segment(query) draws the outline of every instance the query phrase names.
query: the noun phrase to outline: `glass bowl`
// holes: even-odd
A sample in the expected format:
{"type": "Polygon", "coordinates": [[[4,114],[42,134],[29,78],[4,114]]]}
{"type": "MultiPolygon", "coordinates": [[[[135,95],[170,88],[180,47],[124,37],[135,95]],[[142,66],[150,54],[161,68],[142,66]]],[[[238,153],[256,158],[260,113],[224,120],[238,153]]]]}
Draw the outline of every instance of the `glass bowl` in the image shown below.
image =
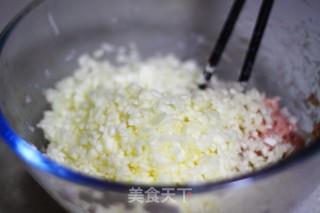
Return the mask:
{"type": "MultiPolygon", "coordinates": [[[[91,52],[105,42],[118,46],[125,46],[134,42],[144,58],[157,53],[173,53],[182,59],[193,59],[202,65],[211,50],[232,3],[228,1],[165,0],[161,1],[139,0],[72,0],[68,1],[56,0],[36,0],[31,3],[9,23],[0,36],[0,134],[3,140],[25,163],[29,171],[48,193],[70,212],[237,212],[289,212],[320,184],[320,105],[319,101],[320,91],[320,54],[319,1],[315,0],[294,2],[287,0],[276,2],[254,69],[250,84],[272,96],[280,96],[283,104],[299,119],[299,127],[306,140],[311,141],[306,148],[274,165],[253,173],[231,179],[203,184],[158,186],[127,184],[103,180],[76,172],[54,162],[44,155],[47,142],[36,125],[42,118],[44,110],[49,108],[42,92],[47,88],[53,87],[56,82],[71,73],[77,67],[76,58],[84,52],[91,52]],[[165,198],[169,189],[173,200],[159,203],[130,201],[130,193],[141,189],[143,197],[153,187],[163,194],[158,195],[165,198]]],[[[248,1],[217,72],[220,78],[236,81],[259,8],[259,1],[248,1]]]]}

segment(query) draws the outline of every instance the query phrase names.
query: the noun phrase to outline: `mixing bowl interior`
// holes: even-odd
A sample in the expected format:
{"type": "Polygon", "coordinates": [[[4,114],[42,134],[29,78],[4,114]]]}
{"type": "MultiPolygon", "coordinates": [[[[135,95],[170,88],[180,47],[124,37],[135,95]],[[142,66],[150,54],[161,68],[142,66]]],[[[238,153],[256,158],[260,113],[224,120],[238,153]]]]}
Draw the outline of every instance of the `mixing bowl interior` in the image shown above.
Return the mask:
{"type": "MultiPolygon", "coordinates": [[[[41,131],[36,126],[43,116],[44,110],[50,109],[43,94],[45,89],[53,87],[58,80],[71,74],[77,66],[77,57],[84,53],[91,52],[103,43],[109,43],[117,47],[127,46],[131,43],[135,44],[142,57],[148,57],[159,53],[163,54],[172,53],[183,59],[194,59],[201,65],[205,63],[232,2],[228,1],[175,1],[167,0],[159,2],[155,1],[139,0],[134,1],[128,0],[112,1],[94,0],[87,4],[85,0],[77,1],[35,1],[32,11],[25,14],[10,33],[9,37],[2,37],[0,88],[0,105],[1,111],[12,128],[23,138],[45,153],[46,142],[41,131]]],[[[315,3],[313,8],[300,1],[292,5],[287,1],[277,1],[253,72],[251,84],[270,95],[282,97],[282,106],[287,106],[292,113],[299,119],[300,130],[307,140],[315,139],[316,133],[315,129],[320,120],[319,98],[320,74],[320,47],[318,26],[320,19],[316,9],[319,3],[315,3]]],[[[238,75],[253,27],[259,5],[258,1],[248,1],[224,56],[217,73],[219,77],[230,80],[236,80],[238,75]]]]}
{"type": "MultiPolygon", "coordinates": [[[[128,202],[128,190],[132,185],[98,179],[75,173],[49,160],[26,144],[18,135],[44,153],[47,143],[41,131],[36,126],[43,116],[43,112],[49,108],[43,93],[46,89],[54,87],[56,82],[72,73],[77,67],[77,58],[84,53],[90,53],[106,42],[119,48],[134,43],[143,59],[160,53],[163,54],[172,53],[183,60],[194,59],[200,66],[204,65],[233,1],[177,0],[152,1],[148,0],[68,0],[35,0],[12,21],[0,36],[0,135],[15,153],[24,159],[30,172],[41,185],[61,204],[71,212],[89,212],[108,211],[120,205],[133,208],[128,202]],[[7,123],[15,132],[8,128],[7,123]]],[[[299,130],[307,141],[311,141],[310,146],[293,157],[259,172],[235,179],[190,186],[194,194],[187,204],[173,206],[166,203],[150,206],[142,204],[141,207],[152,212],[200,212],[236,212],[242,213],[273,212],[289,212],[319,185],[320,173],[320,138],[320,40],[319,21],[320,0],[296,1],[284,0],[275,2],[274,9],[255,64],[250,86],[254,86],[268,95],[282,97],[281,105],[287,107],[298,120],[299,130]]],[[[228,80],[237,80],[259,8],[260,1],[248,0],[217,71],[219,77],[228,80]]],[[[112,57],[105,57],[112,61],[112,57]]]]}

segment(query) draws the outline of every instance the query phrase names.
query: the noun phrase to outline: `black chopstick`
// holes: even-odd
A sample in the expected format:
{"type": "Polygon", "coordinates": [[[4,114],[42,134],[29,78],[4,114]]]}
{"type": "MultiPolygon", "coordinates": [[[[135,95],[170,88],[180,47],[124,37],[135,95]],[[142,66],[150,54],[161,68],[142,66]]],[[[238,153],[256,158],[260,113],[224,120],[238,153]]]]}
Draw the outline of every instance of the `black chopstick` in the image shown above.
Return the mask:
{"type": "Polygon", "coordinates": [[[241,11],[246,0],[235,0],[233,4],[232,8],[229,13],[228,17],[219,36],[216,44],[214,49],[211,54],[207,64],[204,70],[204,76],[206,81],[209,82],[214,71],[220,60],[222,54],[231,35],[237,20],[241,11]]]}
{"type": "Polygon", "coordinates": [[[262,6],[261,6],[257,21],[251,38],[248,51],[245,58],[244,64],[243,64],[239,78],[239,82],[241,82],[245,83],[249,80],[252,70],[257,53],[267,24],[272,8],[274,1],[275,0],[263,0],[262,6]]]}

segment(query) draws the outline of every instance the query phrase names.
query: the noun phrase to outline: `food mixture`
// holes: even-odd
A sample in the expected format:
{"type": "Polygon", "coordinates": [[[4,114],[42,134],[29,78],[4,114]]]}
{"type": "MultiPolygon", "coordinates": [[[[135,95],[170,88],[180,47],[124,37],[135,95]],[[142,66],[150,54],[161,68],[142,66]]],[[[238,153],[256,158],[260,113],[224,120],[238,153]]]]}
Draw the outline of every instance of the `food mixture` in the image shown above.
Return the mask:
{"type": "Polygon", "coordinates": [[[112,50],[107,44],[90,56],[85,54],[79,58],[79,67],[73,75],[60,81],[54,89],[48,89],[45,96],[53,109],[46,111],[43,119],[38,126],[43,129],[45,136],[50,142],[47,149],[47,155],[57,162],[82,172],[110,180],[150,184],[177,183],[198,183],[223,179],[254,171],[282,159],[301,145],[300,139],[296,133],[296,120],[285,109],[279,110],[279,98],[268,98],[254,88],[244,92],[242,87],[236,82],[225,82],[213,77],[209,90],[198,90],[198,84],[202,78],[202,68],[192,61],[182,61],[173,55],[157,56],[142,60],[136,53],[118,55],[116,65],[100,58],[104,53],[112,50]]]}

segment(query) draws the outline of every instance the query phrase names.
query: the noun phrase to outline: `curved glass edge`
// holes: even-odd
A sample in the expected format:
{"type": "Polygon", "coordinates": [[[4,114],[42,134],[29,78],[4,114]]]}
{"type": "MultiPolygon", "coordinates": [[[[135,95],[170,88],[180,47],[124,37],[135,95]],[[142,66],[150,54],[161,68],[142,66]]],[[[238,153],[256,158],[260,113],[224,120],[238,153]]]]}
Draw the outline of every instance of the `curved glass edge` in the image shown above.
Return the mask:
{"type": "MultiPolygon", "coordinates": [[[[101,179],[77,172],[59,164],[47,157],[33,146],[17,135],[9,125],[5,119],[5,118],[0,110],[0,136],[3,140],[11,149],[18,156],[27,164],[39,169],[43,172],[47,172],[58,177],[66,180],[72,182],[89,186],[93,186],[102,189],[106,189],[119,192],[128,192],[128,189],[132,187],[140,187],[146,191],[151,185],[119,183],[101,179]]],[[[257,180],[271,175],[311,157],[315,154],[320,152],[320,137],[309,146],[302,151],[281,161],[274,165],[254,173],[243,175],[232,179],[202,184],[198,184],[194,185],[190,184],[179,185],[179,187],[186,188],[192,188],[193,193],[206,192],[214,190],[229,188],[237,186],[242,186],[257,180]]],[[[0,35],[0,55],[7,39],[20,20],[32,10],[45,0],[36,0],[32,2],[15,17],[3,30],[0,35]]],[[[156,189],[160,190],[165,187],[175,187],[178,185],[153,185],[156,189]]]]}
{"type": "Polygon", "coordinates": [[[5,44],[5,42],[13,30],[20,21],[22,19],[31,11],[43,2],[45,1],[43,0],[34,0],[29,4],[14,17],[5,27],[0,34],[0,55],[2,52],[3,48],[5,44]]]}

